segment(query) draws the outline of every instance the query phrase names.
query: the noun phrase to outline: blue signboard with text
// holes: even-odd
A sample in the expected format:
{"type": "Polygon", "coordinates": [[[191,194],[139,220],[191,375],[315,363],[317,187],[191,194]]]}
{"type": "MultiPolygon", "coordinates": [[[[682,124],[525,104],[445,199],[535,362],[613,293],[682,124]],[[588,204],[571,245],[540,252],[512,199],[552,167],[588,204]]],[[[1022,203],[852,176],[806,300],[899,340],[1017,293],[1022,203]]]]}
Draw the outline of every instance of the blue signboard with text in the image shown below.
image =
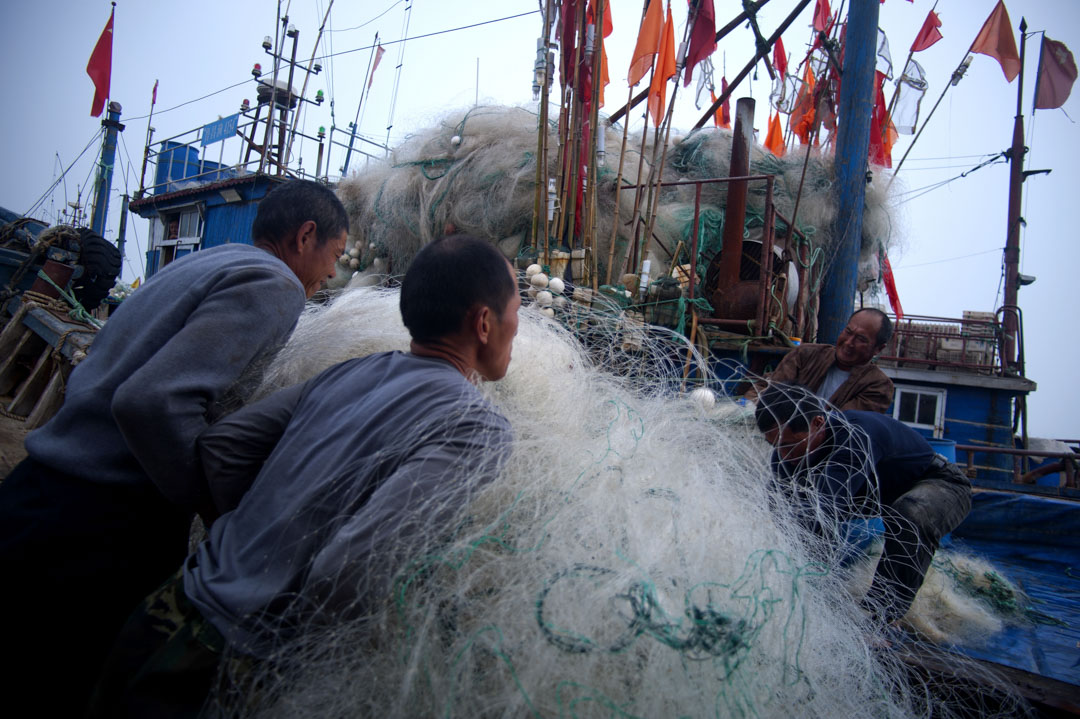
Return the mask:
{"type": "Polygon", "coordinates": [[[239,114],[235,114],[230,116],[205,125],[202,129],[202,134],[201,145],[206,146],[213,143],[227,139],[235,135],[237,130],[239,114]]]}

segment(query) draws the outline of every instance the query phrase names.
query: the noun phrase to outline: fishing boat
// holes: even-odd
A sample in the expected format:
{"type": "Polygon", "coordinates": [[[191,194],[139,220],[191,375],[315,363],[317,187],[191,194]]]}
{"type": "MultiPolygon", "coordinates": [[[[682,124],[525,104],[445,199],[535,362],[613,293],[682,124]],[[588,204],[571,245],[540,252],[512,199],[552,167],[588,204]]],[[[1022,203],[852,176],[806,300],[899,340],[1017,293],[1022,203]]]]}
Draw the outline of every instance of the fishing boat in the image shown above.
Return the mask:
{"type": "MultiPolygon", "coordinates": [[[[660,94],[641,138],[626,146],[630,111],[652,93],[630,94],[622,108],[602,116],[598,100],[603,63],[604,2],[544,3],[535,69],[536,109],[476,107],[394,149],[358,135],[356,126],[309,131],[298,123],[303,107],[324,101],[304,89],[321,65],[296,61],[298,34],[285,16],[262,45],[270,67],[253,66],[256,103],[245,101],[231,114],[159,141],[148,126],[142,183],[127,209],[149,222],[146,278],[189,253],[230,242],[251,242],[250,227],[259,201],[274,185],[296,176],[331,182],[330,158],[343,156],[342,177],[356,152],[375,160],[366,172],[334,180],[355,217],[348,250],[339,263],[340,285],[373,281],[400,272],[420,243],[453,228],[495,241],[525,274],[530,301],[558,322],[573,303],[610,313],[625,336],[623,352],[640,351],[633,333],[658,325],[671,331],[676,370],[687,392],[699,386],[701,356],[721,382],[705,389],[735,400],[751,377],[761,377],[800,342],[833,342],[864,294],[886,294],[887,260],[865,218],[882,212],[888,174],[879,168],[868,186],[866,174],[874,134],[887,135],[876,110],[877,3],[853,3],[841,55],[839,18],[822,17],[818,43],[798,69],[779,70],[779,102],[791,119],[800,102],[808,136],[784,159],[754,140],[754,101],[737,101],[733,129],[721,128],[725,104],[739,95],[741,81],[760,64],[774,73],[776,41],[810,4],[802,0],[770,35],[757,25],[754,2],[709,36],[714,43],[736,30],[754,33],[758,50],[688,134],[672,133],[676,89],[660,94]],[[469,163],[479,163],[493,127],[514,141],[515,161],[480,178],[487,186],[469,185],[469,163]],[[496,195],[509,219],[497,222],[455,208],[456,194],[496,195]],[[291,164],[293,144],[304,139],[318,149],[313,173],[291,164]],[[829,198],[804,199],[803,186],[808,171],[830,183],[829,198]],[[411,226],[386,209],[397,202],[426,211],[411,226]],[[815,227],[806,217],[828,217],[828,226],[815,227]],[[814,146],[819,134],[828,136],[824,152],[814,146]],[[869,256],[871,272],[859,269],[869,256]]],[[[1005,303],[991,311],[971,310],[959,318],[906,315],[893,304],[896,332],[876,362],[897,387],[890,414],[913,427],[963,467],[977,487],[974,511],[952,538],[992,559],[1053,621],[1017,626],[985,647],[955,650],[984,663],[1042,711],[1078,713],[1077,633],[1075,524],[1080,518],[1077,442],[1038,442],[1027,433],[1027,398],[1037,386],[1026,374],[1023,319],[1016,292],[1028,279],[1019,271],[1017,238],[1024,137],[1020,119],[1014,151],[1005,303]]],[[[914,643],[903,650],[915,671],[940,672],[941,654],[922,654],[914,643]]],[[[693,33],[706,2],[694,2],[684,31],[693,56],[693,33]]],[[[693,70],[685,55],[671,67],[676,79],[693,70]]],[[[987,680],[974,669],[961,678],[976,687],[987,680]]],[[[120,129],[118,104],[108,119],[120,129]]]]}

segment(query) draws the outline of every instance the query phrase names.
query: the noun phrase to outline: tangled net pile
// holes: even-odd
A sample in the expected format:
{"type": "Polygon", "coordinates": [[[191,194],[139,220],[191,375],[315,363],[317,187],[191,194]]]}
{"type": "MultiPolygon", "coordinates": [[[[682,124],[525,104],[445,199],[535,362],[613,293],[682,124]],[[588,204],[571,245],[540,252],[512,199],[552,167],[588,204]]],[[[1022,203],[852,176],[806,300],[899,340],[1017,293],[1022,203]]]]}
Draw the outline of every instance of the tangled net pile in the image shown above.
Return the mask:
{"type": "MultiPolygon", "coordinates": [[[[535,196],[538,116],[523,108],[482,106],[447,115],[438,125],[410,136],[385,162],[374,162],[342,182],[337,190],[350,216],[350,243],[339,264],[339,275],[345,281],[356,271],[377,275],[401,273],[422,245],[450,231],[464,232],[497,244],[508,258],[537,255],[530,238],[535,196]]],[[[756,144],[750,152],[750,174],[776,174],[774,202],[787,218],[792,218],[801,185],[802,193],[796,223],[814,244],[810,260],[826,269],[834,250],[834,223],[837,216],[833,159],[812,151],[803,183],[804,152],[793,152],[780,159],[756,144]]],[[[672,140],[664,159],[663,181],[706,179],[729,176],[732,133],[711,127],[672,140]]],[[[666,269],[680,240],[689,254],[694,212],[694,187],[684,186],[662,189],[650,252],[654,277],[666,269]]],[[[861,290],[879,280],[878,252],[895,241],[892,204],[882,174],[876,172],[866,191],[860,266],[861,290]]],[[[596,257],[601,278],[607,274],[622,136],[621,129],[603,122],[607,150],[605,163],[598,168],[596,257]]],[[[630,141],[624,154],[614,268],[622,268],[633,231],[634,190],[628,187],[647,180],[654,151],[650,140],[642,158],[640,141],[630,141]]],[[[700,247],[706,263],[719,249],[723,230],[726,183],[703,185],[700,247]]],[[[746,223],[748,239],[759,234],[765,201],[764,183],[751,184],[746,223]]],[[[549,152],[545,177],[557,176],[557,152],[549,152]]],[[[549,127],[549,147],[557,147],[557,127],[549,127]]]]}
{"type": "MultiPolygon", "coordinates": [[[[352,622],[307,629],[285,638],[254,680],[259,690],[221,698],[230,713],[264,716],[811,717],[951,716],[952,700],[917,683],[892,653],[873,651],[868,644],[876,632],[849,596],[847,575],[811,558],[824,549],[800,530],[783,507],[768,509],[768,448],[744,410],[732,401],[698,402],[679,390],[685,344],[671,352],[676,337],[650,327],[639,352],[621,352],[621,330],[604,331],[609,320],[595,318],[589,349],[559,323],[524,309],[507,378],[482,388],[515,428],[514,450],[500,477],[475,494],[459,516],[412,539],[410,560],[397,567],[392,591],[352,622]]],[[[409,346],[393,289],[363,288],[343,292],[332,304],[307,314],[267,375],[262,393],[297,382],[344,358],[409,346]]],[[[342,569],[342,581],[364,582],[363,574],[342,569]]],[[[370,587],[338,587],[364,596],[370,587]]]]}

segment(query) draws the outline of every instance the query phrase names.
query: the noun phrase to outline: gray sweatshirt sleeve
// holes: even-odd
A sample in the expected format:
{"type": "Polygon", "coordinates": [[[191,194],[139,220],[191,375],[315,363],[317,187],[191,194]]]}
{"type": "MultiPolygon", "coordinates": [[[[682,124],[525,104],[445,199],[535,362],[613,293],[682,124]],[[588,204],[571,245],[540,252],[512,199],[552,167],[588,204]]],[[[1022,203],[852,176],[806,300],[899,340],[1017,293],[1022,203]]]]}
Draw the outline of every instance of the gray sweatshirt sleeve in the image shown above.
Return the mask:
{"type": "Polygon", "coordinates": [[[394,574],[419,550],[431,546],[452,529],[447,523],[487,484],[496,478],[510,455],[513,436],[508,423],[501,415],[488,411],[468,422],[459,424],[451,435],[425,443],[380,484],[356,514],[345,521],[313,559],[307,579],[306,597],[330,617],[339,617],[365,611],[372,601],[388,593],[394,574]]]}
{"type": "Polygon", "coordinates": [[[249,267],[233,272],[201,302],[182,327],[155,354],[117,388],[111,406],[112,414],[133,455],[164,496],[176,504],[188,508],[204,507],[209,499],[196,454],[195,440],[207,426],[207,410],[255,358],[285,341],[304,306],[303,293],[295,279],[265,268],[249,267]]]}
{"type": "Polygon", "coordinates": [[[197,440],[198,453],[215,510],[219,516],[236,508],[285,431],[297,406],[308,388],[305,382],[282,390],[221,419],[202,433],[197,440]]]}

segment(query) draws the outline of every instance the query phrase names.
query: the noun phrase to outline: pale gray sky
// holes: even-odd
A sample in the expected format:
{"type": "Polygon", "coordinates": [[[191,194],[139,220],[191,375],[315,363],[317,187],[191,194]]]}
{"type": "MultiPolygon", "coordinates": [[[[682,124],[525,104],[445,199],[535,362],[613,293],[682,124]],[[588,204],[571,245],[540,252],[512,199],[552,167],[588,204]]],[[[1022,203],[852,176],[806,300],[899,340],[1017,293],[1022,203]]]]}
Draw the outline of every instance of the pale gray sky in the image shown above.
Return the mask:
{"type": "MultiPolygon", "coordinates": [[[[480,102],[530,104],[532,69],[541,20],[536,0],[478,3],[465,0],[353,0],[334,4],[329,34],[317,54],[338,53],[308,89],[323,89],[333,101],[337,127],[354,120],[376,30],[386,49],[362,117],[361,133],[384,142],[397,80],[390,145],[452,110],[480,102]],[[524,13],[529,15],[453,32],[434,33],[524,13]]],[[[956,176],[1010,145],[1017,83],[1007,84],[995,59],[977,55],[965,80],[949,91],[897,179],[911,199],[900,207],[895,230],[900,247],[891,257],[904,310],[912,314],[959,317],[963,310],[993,311],[998,304],[1008,196],[1008,164],[994,165],[922,194],[919,190],[956,176]]],[[[182,4],[145,0],[121,0],[117,5],[113,54],[112,97],[123,105],[125,129],[118,151],[113,196],[137,188],[152,86],[159,79],[155,142],[236,112],[242,99],[254,99],[251,65],[271,66],[261,47],[262,37],[275,34],[276,0],[190,0],[182,4]]],[[[101,123],[88,115],[94,90],[84,68],[111,9],[105,0],[39,0],[6,6],[8,37],[0,50],[9,108],[2,121],[0,205],[21,213],[29,209],[94,137],[101,123]]],[[[1072,375],[1070,356],[1078,344],[1071,327],[1070,289],[1080,266],[1080,246],[1070,235],[1075,188],[1080,187],[1080,130],[1061,110],[1031,112],[1040,36],[1029,37],[1023,105],[1030,149],[1027,168],[1053,168],[1052,175],[1031,177],[1025,184],[1022,271],[1038,278],[1034,285],[1021,289],[1029,376],[1040,386],[1029,402],[1033,435],[1080,438],[1080,425],[1071,409],[1080,401],[1080,385],[1072,375]]],[[[915,57],[926,68],[930,85],[923,111],[929,110],[997,0],[939,0],[943,40],[915,57]]],[[[1080,52],[1080,4],[1072,0],[1007,0],[1014,27],[1025,15],[1031,32],[1042,30],[1080,52]]],[[[640,0],[612,0],[615,32],[607,41],[612,80],[607,92],[609,111],[626,99],[625,75],[641,14],[640,0]]],[[[898,67],[932,4],[931,0],[886,0],[879,21],[888,37],[898,67]]],[[[52,218],[82,188],[84,201],[97,145],[91,147],[36,215],[52,218]]],[[[327,1],[293,0],[289,15],[300,32],[298,58],[309,59],[327,1]]],[[[727,76],[733,77],[753,53],[751,32],[740,28],[722,42],[713,58],[718,78],[726,58],[727,76]]],[[[141,275],[148,226],[139,218],[129,224],[126,281],[141,275]]],[[[788,52],[800,58],[808,37],[813,2],[783,36],[788,52]]],[[[772,0],[758,16],[767,36],[793,8],[796,0],[772,0]]],[[[758,99],[757,128],[766,128],[768,80],[762,66],[755,81],[735,97],[751,92],[758,99]]],[[[690,93],[680,88],[674,126],[689,129],[699,117],[690,93]]],[[[309,133],[332,124],[329,101],[300,117],[309,133]]],[[[742,6],[734,0],[715,0],[718,25],[726,23],[742,6]]],[[[685,1],[671,3],[680,37],[686,14],[685,1]]],[[[295,148],[309,169],[315,166],[314,144],[295,148]]],[[[1064,106],[1071,117],[1080,116],[1079,90],[1064,106]]],[[[109,238],[115,237],[119,201],[110,209],[109,238]]],[[[235,162],[240,146],[225,145],[225,160],[235,162]]],[[[893,154],[898,160],[911,139],[903,135],[893,154]]],[[[330,160],[335,173],[344,158],[337,151],[330,160]]]]}

